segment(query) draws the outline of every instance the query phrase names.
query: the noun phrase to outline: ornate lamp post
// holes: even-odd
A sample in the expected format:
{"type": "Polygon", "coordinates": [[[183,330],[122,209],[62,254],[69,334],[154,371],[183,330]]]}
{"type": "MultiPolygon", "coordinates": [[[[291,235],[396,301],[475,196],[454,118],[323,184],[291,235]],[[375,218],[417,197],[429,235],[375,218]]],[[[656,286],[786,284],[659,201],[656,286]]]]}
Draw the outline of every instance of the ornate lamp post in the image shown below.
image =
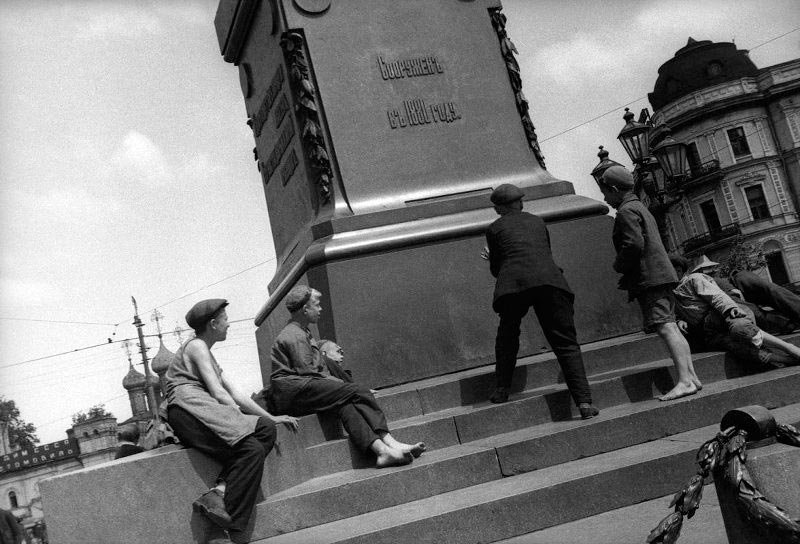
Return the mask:
{"type": "MultiPolygon", "coordinates": [[[[634,165],[633,175],[638,189],[640,186],[651,199],[649,206],[658,223],[663,243],[667,244],[666,221],[666,214],[669,209],[681,200],[683,195],[679,188],[680,183],[688,179],[687,145],[673,140],[669,127],[662,125],[657,128],[653,126],[647,109],[642,110],[638,121],[634,121],[634,114],[626,107],[623,119],[627,122],[617,137],[634,165]],[[658,144],[651,148],[651,138],[654,134],[663,136],[658,144]]],[[[600,167],[599,163],[595,170],[600,167]]]]}

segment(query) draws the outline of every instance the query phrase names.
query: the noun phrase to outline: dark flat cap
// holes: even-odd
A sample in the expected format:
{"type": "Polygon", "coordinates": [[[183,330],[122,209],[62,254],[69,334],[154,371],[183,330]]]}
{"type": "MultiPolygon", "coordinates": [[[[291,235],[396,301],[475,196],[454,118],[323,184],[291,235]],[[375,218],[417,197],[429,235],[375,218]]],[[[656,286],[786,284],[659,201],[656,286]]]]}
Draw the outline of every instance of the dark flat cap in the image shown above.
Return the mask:
{"type": "Polygon", "coordinates": [[[285,304],[289,312],[292,313],[302,308],[307,303],[311,296],[312,290],[308,285],[295,285],[285,297],[285,304]]]}
{"type": "Polygon", "coordinates": [[[186,321],[189,326],[196,330],[200,328],[207,322],[212,319],[215,314],[221,309],[228,305],[228,301],[224,299],[207,299],[199,302],[194,305],[185,316],[186,321]]]}
{"type": "Polygon", "coordinates": [[[523,191],[517,186],[510,184],[502,184],[495,188],[490,197],[491,202],[496,205],[508,204],[521,199],[524,197],[523,191]]]}
{"type": "Polygon", "coordinates": [[[611,187],[615,187],[619,189],[630,189],[634,187],[634,179],[632,174],[624,167],[620,165],[608,167],[601,176],[601,182],[611,187]]]}

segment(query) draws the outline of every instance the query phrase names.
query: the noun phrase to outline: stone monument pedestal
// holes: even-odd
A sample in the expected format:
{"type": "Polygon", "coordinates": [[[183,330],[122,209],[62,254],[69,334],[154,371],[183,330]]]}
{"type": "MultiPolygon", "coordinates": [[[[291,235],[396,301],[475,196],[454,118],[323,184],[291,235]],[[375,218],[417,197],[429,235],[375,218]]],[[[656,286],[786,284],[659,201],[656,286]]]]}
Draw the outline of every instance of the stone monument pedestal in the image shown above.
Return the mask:
{"type": "MultiPolygon", "coordinates": [[[[580,341],[587,342],[640,330],[638,311],[617,291],[610,237],[611,222],[604,204],[574,194],[573,186],[547,172],[522,86],[514,46],[506,33],[499,0],[221,0],[215,22],[222,55],[238,67],[248,120],[255,139],[255,157],[265,191],[278,262],[276,275],[269,286],[271,295],[256,319],[259,351],[265,382],[270,374],[269,347],[288,317],[281,301],[295,283],[308,283],[323,293],[323,314],[318,334],[342,344],[357,380],[376,388],[491,363],[497,318],[491,310],[493,280],[479,254],[484,244],[483,231],[496,217],[487,197],[501,183],[512,183],[526,191],[526,210],[542,215],[550,225],[554,253],[576,295],[576,317],[580,341]]],[[[546,345],[532,317],[519,355],[540,352],[546,345]]]]}

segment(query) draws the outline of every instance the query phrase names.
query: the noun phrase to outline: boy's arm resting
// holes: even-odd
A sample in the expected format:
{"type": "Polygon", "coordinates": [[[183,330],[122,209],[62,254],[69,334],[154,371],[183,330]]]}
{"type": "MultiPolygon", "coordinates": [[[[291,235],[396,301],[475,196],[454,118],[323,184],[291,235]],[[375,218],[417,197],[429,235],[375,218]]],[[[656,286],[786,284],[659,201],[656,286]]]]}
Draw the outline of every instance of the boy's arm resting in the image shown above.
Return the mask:
{"type": "Polygon", "coordinates": [[[220,381],[213,367],[212,357],[210,351],[204,342],[189,342],[185,349],[185,355],[197,366],[200,376],[209,392],[212,397],[222,404],[231,405],[236,405],[234,400],[220,381]]]}
{"type": "Polygon", "coordinates": [[[644,239],[639,216],[623,208],[618,211],[614,227],[614,231],[617,254],[613,267],[616,272],[623,274],[637,267],[644,249],[644,239]]]}
{"type": "Polygon", "coordinates": [[[700,298],[704,299],[708,303],[723,316],[728,316],[731,312],[736,313],[739,308],[738,304],[729,296],[715,283],[713,279],[703,274],[691,274],[691,280],[693,283],[695,291],[700,298]]]}
{"type": "Polygon", "coordinates": [[[283,424],[295,432],[298,427],[297,419],[289,416],[274,416],[259,406],[252,398],[245,394],[222,374],[221,379],[221,384],[244,413],[264,417],[272,421],[276,424],[283,424]]]}

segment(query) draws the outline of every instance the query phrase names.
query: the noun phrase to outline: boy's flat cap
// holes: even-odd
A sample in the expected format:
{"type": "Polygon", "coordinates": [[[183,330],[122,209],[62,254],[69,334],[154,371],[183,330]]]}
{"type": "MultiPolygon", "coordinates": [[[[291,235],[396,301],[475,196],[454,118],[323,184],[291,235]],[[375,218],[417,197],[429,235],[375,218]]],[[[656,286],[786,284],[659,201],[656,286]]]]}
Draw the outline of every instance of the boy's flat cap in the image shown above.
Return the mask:
{"type": "Polygon", "coordinates": [[[517,186],[510,184],[502,184],[495,188],[490,197],[491,202],[496,205],[508,204],[521,199],[524,197],[524,192],[517,186]]]}
{"type": "Polygon", "coordinates": [[[195,330],[201,327],[208,321],[221,309],[228,305],[228,301],[224,299],[206,299],[195,304],[187,313],[185,317],[187,324],[195,330]]]}

